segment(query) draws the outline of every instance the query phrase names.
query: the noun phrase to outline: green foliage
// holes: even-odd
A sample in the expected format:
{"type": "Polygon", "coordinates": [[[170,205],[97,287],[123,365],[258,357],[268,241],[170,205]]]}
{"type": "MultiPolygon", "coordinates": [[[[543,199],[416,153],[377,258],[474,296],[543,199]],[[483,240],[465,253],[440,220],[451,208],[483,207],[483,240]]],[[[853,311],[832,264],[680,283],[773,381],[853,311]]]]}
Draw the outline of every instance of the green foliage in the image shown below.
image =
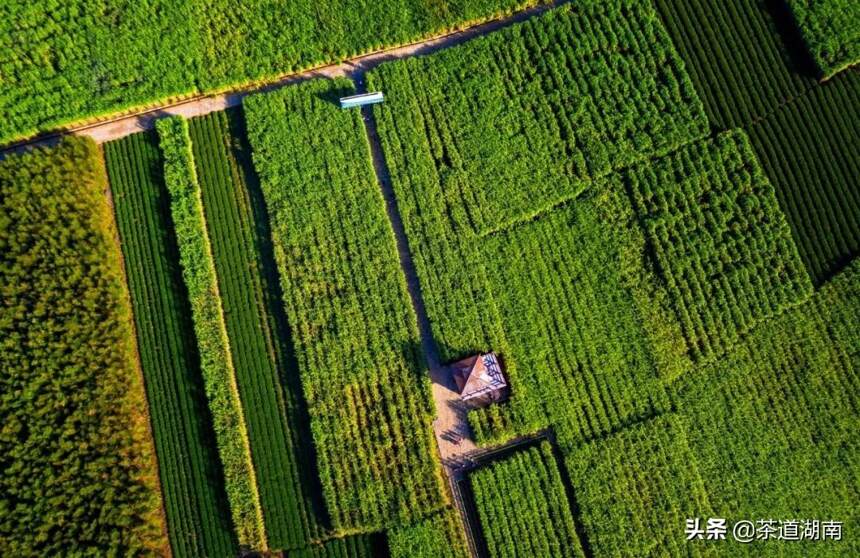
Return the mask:
{"type": "Polygon", "coordinates": [[[512,557],[551,558],[562,556],[584,558],[584,553],[579,540],[562,478],[551,447],[547,441],[475,471],[469,476],[484,537],[490,556],[494,558],[512,557]]]}
{"type": "Polygon", "coordinates": [[[655,0],[654,4],[672,40],[685,62],[693,83],[704,104],[709,120],[721,130],[747,125],[773,111],[776,107],[816,86],[817,82],[791,44],[791,24],[779,16],[778,3],[767,0],[655,0]]]}
{"type": "Polygon", "coordinates": [[[721,354],[757,322],[802,300],[811,293],[811,283],[800,259],[789,228],[779,207],[772,187],[762,171],[744,133],[733,131],[706,142],[691,144],[668,156],[623,171],[623,179],[630,191],[641,222],[650,242],[660,275],[664,280],[693,358],[700,360],[721,354]]]}
{"type": "Polygon", "coordinates": [[[238,550],[233,535],[220,464],[214,446],[211,419],[203,389],[195,339],[170,216],[169,197],[163,179],[163,169],[156,133],[140,133],[104,145],[105,153],[135,318],[136,330],[158,460],[165,512],[173,555],[178,557],[231,556],[238,550]]]}
{"type": "Polygon", "coordinates": [[[704,541],[686,542],[683,529],[687,518],[712,517],[706,492],[693,455],[688,446],[682,421],[675,415],[663,415],[602,439],[578,447],[565,457],[585,536],[594,555],[631,557],[654,556],[696,556],[708,554],[709,548],[704,548],[704,541]]]}
{"type": "Polygon", "coordinates": [[[164,551],[157,480],[140,375],[135,362],[131,320],[112,220],[105,195],[106,181],[98,147],[90,140],[70,137],[51,150],[40,150],[0,160],[0,449],[0,553],[10,556],[67,555],[142,555],[164,551]]]}
{"type": "Polygon", "coordinates": [[[365,130],[359,112],[340,110],[332,99],[351,88],[351,82],[319,80],[248,98],[244,105],[253,157],[268,210],[286,311],[294,338],[298,365],[310,415],[323,491],[334,527],[342,532],[357,529],[370,530],[414,519],[443,505],[441,477],[431,429],[432,414],[428,374],[419,343],[416,319],[410,304],[384,202],[371,165],[365,130]]]}
{"type": "Polygon", "coordinates": [[[414,41],[466,23],[483,20],[525,6],[536,4],[542,0],[387,0],[381,3],[364,0],[289,1],[251,0],[238,3],[227,0],[69,0],[61,3],[55,0],[5,1],[0,9],[0,73],[4,81],[0,93],[0,144],[76,121],[195,93],[200,93],[275,77],[281,74],[333,62],[347,56],[414,41]]]}
{"type": "Polygon", "coordinates": [[[801,254],[812,277],[820,284],[860,253],[860,187],[860,158],[856,157],[860,150],[860,73],[848,72],[831,81],[826,87],[818,87],[794,102],[785,105],[748,128],[750,139],[765,171],[776,188],[776,194],[792,228],[801,254]]]}
{"type": "Polygon", "coordinates": [[[856,154],[860,148],[860,107],[857,96],[860,78],[857,72],[844,72],[822,85],[813,76],[815,69],[804,63],[806,51],[795,36],[794,24],[783,3],[766,0],[657,0],[656,4],[669,33],[684,59],[697,90],[702,97],[709,119],[722,129],[744,126],[788,220],[808,271],[817,283],[822,283],[860,252],[860,232],[855,224],[860,218],[860,203],[857,199],[860,165],[856,154]]]}
{"type": "Polygon", "coordinates": [[[685,359],[683,341],[677,328],[665,340],[657,337],[662,325],[672,321],[668,308],[659,309],[654,295],[643,288],[655,277],[634,271],[643,265],[645,242],[632,215],[632,209],[622,189],[614,183],[604,183],[588,195],[538,219],[487,239],[480,247],[494,300],[504,325],[508,348],[502,355],[513,394],[505,410],[508,416],[499,417],[502,406],[471,413],[470,420],[480,442],[497,441],[551,424],[565,447],[612,431],[667,409],[669,405],[653,353],[668,341],[674,344],[676,353],[668,363],[679,367],[685,359]]]}
{"type": "Polygon", "coordinates": [[[239,544],[265,550],[266,542],[261,510],[246,428],[224,321],[214,264],[203,211],[200,188],[196,176],[187,121],[177,116],[157,121],[160,146],[164,161],[164,180],[170,195],[170,203],[184,281],[188,294],[200,360],[200,366],[212,416],[219,454],[224,470],[225,487],[239,544]]]}
{"type": "Polygon", "coordinates": [[[860,62],[860,5],[854,0],[787,0],[796,21],[811,53],[824,77],[828,78],[845,69],[860,62]]]}
{"type": "Polygon", "coordinates": [[[277,273],[266,230],[261,227],[267,221],[256,176],[253,171],[239,111],[212,113],[189,122],[195,161],[224,311],[224,319],[235,364],[236,380],[242,402],[269,544],[272,548],[285,549],[303,547],[320,534],[320,525],[315,513],[322,503],[320,495],[311,492],[320,482],[313,480],[315,465],[310,445],[310,436],[294,359],[283,313],[283,305],[277,285],[277,273]]]}
{"type": "Polygon", "coordinates": [[[576,195],[594,178],[646,156],[666,151],[705,133],[708,124],[681,64],[652,9],[643,2],[614,1],[608,3],[570,4],[540,17],[431,56],[384,64],[367,75],[370,88],[386,90],[386,103],[374,107],[382,142],[436,342],[442,359],[449,360],[480,351],[505,351],[506,343],[498,314],[490,295],[480,248],[472,238],[475,232],[489,232],[576,195]]]}
{"type": "MultiPolygon", "coordinates": [[[[838,518],[846,523],[843,529],[853,533],[860,525],[857,503],[860,496],[857,480],[860,469],[860,415],[856,395],[860,386],[858,319],[860,315],[860,261],[817,291],[809,301],[757,326],[731,353],[680,382],[676,406],[685,417],[690,448],[696,457],[702,477],[709,480],[708,493],[715,517],[801,519],[816,518],[838,518]]],[[[860,540],[843,537],[842,541],[761,542],[750,545],[728,543],[717,548],[725,556],[856,556],[860,550],[860,540]]]]}
{"type": "Polygon", "coordinates": [[[464,533],[458,510],[449,508],[412,524],[394,527],[386,533],[391,558],[467,558],[469,554],[464,537],[464,533]]]}
{"type": "Polygon", "coordinates": [[[423,178],[439,182],[454,229],[484,233],[528,217],[577,194],[592,177],[620,168],[646,156],[664,153],[707,132],[703,110],[679,58],[651,7],[636,0],[616,0],[582,6],[575,4],[431,56],[412,58],[383,65],[369,74],[370,88],[387,92],[386,103],[378,110],[430,126],[418,146],[431,150],[435,165],[423,178]],[[429,147],[437,133],[442,144],[438,149],[429,147]]]}
{"type": "Polygon", "coordinates": [[[382,555],[379,540],[372,535],[358,535],[343,538],[333,539],[321,544],[316,544],[300,550],[296,550],[286,553],[286,558],[371,558],[382,555]]]}

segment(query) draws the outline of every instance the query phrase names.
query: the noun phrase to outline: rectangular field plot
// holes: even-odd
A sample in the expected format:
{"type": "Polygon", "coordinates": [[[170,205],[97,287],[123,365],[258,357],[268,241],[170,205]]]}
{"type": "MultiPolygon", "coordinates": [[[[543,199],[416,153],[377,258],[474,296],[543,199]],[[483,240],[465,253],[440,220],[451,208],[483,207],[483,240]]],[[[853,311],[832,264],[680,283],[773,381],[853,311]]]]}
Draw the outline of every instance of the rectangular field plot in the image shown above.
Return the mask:
{"type": "Polygon", "coordinates": [[[575,557],[584,558],[564,484],[549,442],[543,442],[538,446],[534,446],[471,472],[469,478],[485,543],[492,558],[514,557],[533,558],[575,557]]]}
{"type": "Polygon", "coordinates": [[[223,474],[214,443],[214,432],[204,392],[188,300],[181,276],[167,190],[164,183],[161,156],[155,134],[147,132],[133,135],[105,145],[105,154],[131,297],[155,443],[169,535],[173,554],[178,557],[223,556],[235,554],[237,548],[223,482],[223,474]]]}
{"type": "MultiPolygon", "coordinates": [[[[508,347],[503,355],[513,394],[507,406],[514,429],[508,433],[498,417],[502,411],[493,407],[471,414],[478,438],[493,439],[531,431],[551,421],[563,446],[598,436],[666,409],[669,403],[660,378],[658,351],[683,351],[680,329],[667,329],[671,315],[666,307],[662,311],[645,287],[650,278],[635,267],[643,260],[644,242],[626,196],[607,183],[567,205],[530,222],[485,239],[481,251],[491,291],[503,325],[508,347]]],[[[675,356],[676,366],[685,359],[683,353],[675,356]]]]}
{"type": "MultiPolygon", "coordinates": [[[[385,64],[368,74],[370,89],[386,91],[386,103],[373,111],[402,125],[419,128],[400,163],[413,180],[430,181],[447,203],[452,227],[485,233],[530,216],[581,191],[590,178],[627,165],[646,156],[663,153],[708,132],[703,108],[665,31],[648,3],[630,0],[573,3],[542,16],[436,54],[385,64]]],[[[395,168],[394,182],[404,181],[395,168]]]]}
{"type": "MultiPolygon", "coordinates": [[[[738,347],[717,361],[678,383],[677,406],[688,422],[687,437],[703,479],[708,479],[708,496],[717,517],[805,519],[838,517],[852,532],[860,523],[856,504],[858,497],[857,473],[860,448],[860,409],[856,396],[860,387],[860,338],[856,324],[860,313],[860,266],[855,264],[818,290],[809,301],[755,328],[738,347]]],[[[726,556],[856,556],[860,551],[860,540],[843,537],[843,541],[764,541],[757,545],[729,544],[721,549],[726,556]]]]}
{"type": "Polygon", "coordinates": [[[854,0],[828,0],[824,1],[808,0],[788,0],[792,13],[812,55],[824,77],[830,77],[850,66],[860,63],[860,8],[860,4],[854,0]]]}
{"type": "Polygon", "coordinates": [[[308,406],[324,495],[335,530],[374,529],[417,518],[444,505],[440,467],[433,442],[429,378],[419,342],[416,319],[410,303],[384,201],[371,165],[370,153],[360,113],[340,110],[331,99],[352,87],[349,81],[320,80],[249,98],[244,105],[253,157],[268,211],[286,312],[294,339],[298,366],[308,406]]]}
{"type": "Polygon", "coordinates": [[[714,139],[689,145],[670,155],[624,171],[623,179],[632,196],[638,215],[653,248],[658,270],[664,280],[693,358],[701,360],[720,354],[756,323],[806,298],[812,287],[770,183],[763,173],[744,133],[739,131],[724,134],[714,139]]]}
{"type": "Polygon", "coordinates": [[[252,168],[241,111],[229,109],[189,121],[195,161],[224,311],[224,317],[245,418],[269,546],[276,549],[290,549],[302,547],[321,535],[324,517],[312,449],[307,417],[277,279],[277,273],[268,234],[268,223],[257,178],[252,168]]]}
{"type": "Polygon", "coordinates": [[[606,438],[586,444],[567,454],[565,458],[585,535],[594,556],[621,556],[635,558],[646,556],[690,556],[709,555],[703,541],[686,542],[684,532],[686,518],[710,517],[708,499],[693,456],[688,447],[681,419],[674,415],[664,415],[623,430],[606,438]]]}

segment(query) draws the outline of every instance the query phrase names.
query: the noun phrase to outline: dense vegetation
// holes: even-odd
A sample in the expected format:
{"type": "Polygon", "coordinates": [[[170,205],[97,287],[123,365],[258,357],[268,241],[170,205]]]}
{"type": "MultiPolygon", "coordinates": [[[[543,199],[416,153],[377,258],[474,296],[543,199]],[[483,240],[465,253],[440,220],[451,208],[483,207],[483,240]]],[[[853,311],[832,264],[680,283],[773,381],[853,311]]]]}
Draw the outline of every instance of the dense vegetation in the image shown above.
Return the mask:
{"type": "Polygon", "coordinates": [[[860,204],[856,202],[857,184],[860,179],[856,155],[860,138],[858,122],[860,76],[855,72],[844,72],[821,85],[817,82],[815,65],[810,61],[785,5],[767,0],[655,0],[668,31],[684,60],[710,119],[720,129],[744,126],[786,214],[805,263],[815,282],[820,284],[860,253],[856,222],[860,221],[860,204]]]}
{"type": "Polygon", "coordinates": [[[239,544],[258,549],[266,549],[266,539],[244,417],[235,377],[235,372],[224,322],[219,291],[194,163],[187,121],[177,116],[158,121],[159,144],[164,160],[164,180],[170,196],[170,204],[184,281],[187,288],[202,374],[211,412],[220,458],[223,466],[225,487],[239,544]]]}
{"type": "Polygon", "coordinates": [[[225,0],[154,0],[149,2],[76,0],[60,3],[50,0],[3,2],[0,6],[0,76],[4,76],[0,97],[0,143],[79,120],[186,95],[264,79],[387,46],[409,42],[466,23],[488,18],[541,0],[388,0],[379,3],[362,0],[329,0],[323,4],[307,0],[274,3],[268,0],[252,0],[239,4],[225,0]]]}
{"type": "Polygon", "coordinates": [[[469,554],[464,537],[464,533],[458,510],[454,509],[447,509],[410,525],[398,526],[386,531],[390,558],[467,558],[469,554]]]}
{"type": "Polygon", "coordinates": [[[364,126],[358,111],[341,111],[331,99],[352,86],[348,81],[319,80],[248,98],[244,105],[254,162],[267,206],[286,311],[294,337],[298,366],[309,410],[323,492],[336,530],[372,529],[414,519],[443,505],[439,465],[433,445],[427,367],[420,349],[415,315],[412,311],[385,207],[371,164],[364,126]]]}
{"type": "Polygon", "coordinates": [[[789,220],[801,254],[812,277],[820,283],[860,253],[860,189],[860,157],[856,157],[860,150],[860,72],[841,75],[825,87],[818,87],[794,102],[785,105],[748,128],[751,141],[765,171],[776,188],[777,197],[789,220]]]}
{"type": "MultiPolygon", "coordinates": [[[[703,482],[687,444],[682,421],[674,415],[666,415],[639,424],[602,439],[580,446],[567,456],[566,461],[585,536],[594,556],[694,556],[707,554],[711,549],[704,550],[699,542],[688,543],[681,535],[687,518],[710,517],[710,509],[703,482]]],[[[722,481],[718,476],[713,481],[722,481]]]]}
{"type": "Polygon", "coordinates": [[[850,66],[860,63],[860,5],[854,0],[787,0],[799,28],[823,76],[830,77],[850,66]]]}
{"type": "Polygon", "coordinates": [[[315,492],[319,482],[313,478],[315,466],[306,415],[288,335],[273,257],[264,226],[267,220],[260,198],[259,185],[251,167],[250,150],[245,140],[241,111],[216,112],[189,122],[195,161],[224,311],[224,318],[235,366],[236,380],[241,397],[269,544],[272,548],[287,549],[303,547],[320,534],[319,518],[321,499],[315,492]]]}
{"type": "Polygon", "coordinates": [[[645,156],[664,153],[708,131],[702,108],[680,60],[652,8],[645,3],[628,0],[615,0],[565,7],[453,49],[384,65],[370,74],[370,88],[384,90],[389,95],[384,111],[392,110],[411,125],[428,125],[427,138],[414,145],[423,147],[436,139],[442,143],[433,153],[436,167],[420,178],[438,181],[451,211],[452,227],[485,233],[530,216],[579,192],[589,178],[627,165],[645,156]]]}
{"type": "Polygon", "coordinates": [[[811,283],[800,259],[784,216],[780,210],[772,187],[763,173],[745,135],[741,132],[731,132],[705,142],[691,144],[668,156],[626,170],[622,173],[654,255],[658,271],[665,283],[691,355],[696,360],[721,353],[757,322],[803,300],[811,291],[811,283]]]}
{"type": "MultiPolygon", "coordinates": [[[[840,517],[852,531],[858,525],[857,504],[860,494],[857,482],[857,459],[860,449],[860,410],[856,396],[860,387],[860,335],[856,324],[860,311],[860,262],[856,262],[817,291],[809,301],[757,326],[730,354],[679,383],[677,407],[687,422],[687,438],[703,479],[710,479],[706,488],[714,517],[802,519],[840,517]]],[[[843,541],[814,541],[752,545],[730,544],[719,547],[725,556],[797,556],[826,555],[855,556],[860,550],[860,541],[843,537],[843,541]]]]}
{"type": "Polygon", "coordinates": [[[146,132],[106,144],[104,148],[135,319],[136,330],[158,460],[168,531],[173,555],[179,557],[226,556],[235,554],[236,548],[220,465],[214,443],[211,420],[203,388],[187,297],[179,266],[177,249],[170,216],[169,196],[163,181],[163,169],[157,135],[146,132]]]}
{"type": "Polygon", "coordinates": [[[567,5],[538,18],[430,57],[386,63],[368,74],[369,87],[387,91],[386,103],[374,108],[387,161],[422,288],[422,293],[442,358],[448,360],[477,351],[500,350],[505,342],[482,270],[480,251],[470,241],[475,231],[486,233],[576,195],[595,177],[649,155],[664,152],[705,133],[707,126],[701,105],[653,9],[644,2],[619,1],[567,5]]]}
{"type": "Polygon", "coordinates": [[[0,553],[11,556],[62,555],[153,555],[166,550],[153,452],[140,373],[135,358],[130,310],[106,195],[106,179],[97,146],[90,140],[67,138],[54,148],[0,160],[0,449],[0,553]]]}
{"type": "Polygon", "coordinates": [[[285,554],[286,558],[373,558],[384,555],[384,543],[379,538],[372,535],[357,535],[349,537],[334,539],[324,543],[315,545],[299,550],[291,551],[285,554]]]}
{"type": "Polygon", "coordinates": [[[516,453],[511,456],[479,469],[469,475],[481,526],[490,556],[494,558],[510,557],[551,558],[562,556],[585,558],[576,530],[564,484],[551,447],[547,441],[539,445],[516,453]]]}

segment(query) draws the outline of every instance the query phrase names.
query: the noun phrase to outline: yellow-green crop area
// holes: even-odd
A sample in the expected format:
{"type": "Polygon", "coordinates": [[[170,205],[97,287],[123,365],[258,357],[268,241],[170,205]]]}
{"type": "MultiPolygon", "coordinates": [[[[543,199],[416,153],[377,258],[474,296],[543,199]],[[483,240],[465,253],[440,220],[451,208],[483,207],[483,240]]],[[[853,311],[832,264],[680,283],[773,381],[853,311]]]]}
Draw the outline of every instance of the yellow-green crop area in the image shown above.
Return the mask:
{"type": "MultiPolygon", "coordinates": [[[[241,106],[190,119],[158,118],[155,128],[106,143],[70,138],[55,147],[0,160],[0,551],[5,555],[153,555],[231,557],[249,550],[289,558],[396,558],[672,556],[860,556],[860,352],[860,80],[823,46],[822,83],[805,44],[788,5],[761,0],[583,0],[567,3],[453,46],[361,69],[355,79],[312,79],[244,97],[241,106]],[[511,395],[466,415],[479,455],[457,456],[437,438],[436,366],[490,350],[499,355],[511,395]],[[742,520],[841,521],[842,537],[735,540],[731,525],[742,520]],[[366,89],[384,91],[385,103],[342,111],[337,98],[366,89]],[[729,522],[726,540],[688,537],[690,520],[729,522]]],[[[405,41],[531,3],[510,1],[290,3],[290,7],[199,0],[135,5],[57,9],[41,28],[34,8],[14,7],[3,25],[24,34],[28,60],[0,56],[5,120],[0,137],[9,138],[73,119],[184,93],[215,89],[405,41]],[[162,56],[149,55],[142,41],[160,41],[162,56]],[[81,18],[86,22],[66,33],[60,25],[81,18]],[[163,80],[138,78],[162,70],[163,80]]]]}

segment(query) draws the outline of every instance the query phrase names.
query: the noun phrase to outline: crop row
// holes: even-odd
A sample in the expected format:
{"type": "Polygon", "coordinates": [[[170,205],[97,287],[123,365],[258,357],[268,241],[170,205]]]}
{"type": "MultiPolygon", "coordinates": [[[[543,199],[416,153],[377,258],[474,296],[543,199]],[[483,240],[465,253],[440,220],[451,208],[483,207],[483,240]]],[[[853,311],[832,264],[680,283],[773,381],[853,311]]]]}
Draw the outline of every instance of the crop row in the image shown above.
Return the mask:
{"type": "Polygon", "coordinates": [[[189,121],[195,162],[224,312],[224,319],[235,365],[236,379],[243,407],[269,544],[271,548],[290,549],[303,547],[320,534],[314,504],[321,496],[310,493],[318,483],[312,480],[315,468],[307,420],[299,407],[303,402],[295,366],[278,289],[274,259],[267,244],[265,208],[252,203],[260,195],[242,125],[242,114],[237,111],[221,111],[189,121]]]}
{"type": "Polygon", "coordinates": [[[464,530],[460,517],[460,511],[455,508],[449,508],[411,524],[394,527],[386,532],[389,554],[393,558],[467,558],[469,554],[464,537],[464,530]]]}
{"type": "Polygon", "coordinates": [[[829,0],[825,1],[803,0],[787,0],[795,20],[822,75],[828,78],[849,67],[860,63],[860,4],[853,0],[829,0]]]}
{"type": "Polygon", "coordinates": [[[439,465],[433,446],[429,381],[418,337],[417,326],[398,259],[395,242],[372,166],[363,124],[359,113],[342,111],[328,99],[351,89],[351,82],[320,80],[248,98],[244,106],[253,158],[266,203],[287,316],[294,339],[298,366],[308,407],[324,496],[336,530],[372,529],[414,519],[443,505],[439,465]]]}
{"type": "Polygon", "coordinates": [[[624,171],[623,176],[654,253],[658,270],[666,285],[693,358],[699,360],[720,354],[758,321],[802,300],[811,293],[811,282],[801,261],[786,220],[779,207],[773,188],[761,169],[744,132],[730,132],[704,142],[691,144],[670,155],[624,171]]]}
{"type": "MultiPolygon", "coordinates": [[[[703,479],[709,479],[707,490],[714,517],[750,518],[763,514],[775,518],[798,519],[829,517],[856,518],[856,456],[860,450],[860,413],[856,398],[860,385],[860,338],[856,322],[860,311],[860,262],[856,262],[824,285],[807,302],[757,326],[729,354],[679,381],[676,406],[688,425],[687,437],[703,479]]],[[[844,539],[840,541],[794,541],[796,555],[833,554],[856,555],[860,549],[860,541],[844,539]]],[[[762,556],[762,549],[730,542],[723,552],[731,556],[762,556]]]]}
{"type": "Polygon", "coordinates": [[[655,5],[671,38],[684,60],[696,89],[703,101],[709,120],[720,129],[728,129],[746,125],[768,114],[782,103],[815,87],[817,83],[803,63],[803,58],[790,48],[791,24],[760,0],[655,0],[655,5]]]}
{"type": "Polygon", "coordinates": [[[238,4],[229,0],[160,0],[156,2],[125,2],[120,7],[83,0],[67,0],[59,10],[50,2],[4,2],[0,28],[0,71],[4,85],[0,92],[0,143],[81,120],[191,94],[207,92],[269,79],[287,73],[338,61],[357,54],[406,43],[465,24],[485,20],[544,0],[388,0],[376,3],[365,0],[291,1],[248,0],[238,4]]]}
{"type": "Polygon", "coordinates": [[[821,283],[860,252],[860,187],[860,158],[856,157],[860,150],[860,73],[847,73],[834,79],[825,87],[817,88],[801,98],[780,108],[766,118],[748,127],[751,141],[765,171],[775,186],[778,199],[792,227],[801,254],[812,277],[821,283]]]}
{"type": "Polygon", "coordinates": [[[168,194],[164,184],[161,158],[156,135],[145,131],[107,144],[104,148],[134,314],[139,351],[145,382],[170,542],[174,557],[234,556],[236,548],[218,457],[212,442],[214,435],[203,390],[192,323],[178,262],[176,242],[172,232],[168,194]]]}
{"type": "Polygon", "coordinates": [[[266,549],[265,534],[246,427],[224,320],[217,280],[194,163],[187,121],[178,116],[159,120],[156,125],[164,164],[164,178],[171,200],[170,205],[184,282],[187,289],[200,360],[200,366],[212,416],[217,444],[224,471],[225,487],[239,544],[259,549],[266,549]]]}
{"type": "Polygon", "coordinates": [[[585,555],[578,537],[566,490],[552,449],[548,442],[543,442],[538,446],[529,448],[474,471],[469,477],[482,530],[489,554],[493,558],[515,557],[548,558],[563,556],[583,558],[585,555]]]}
{"type": "Polygon", "coordinates": [[[702,478],[720,481],[719,477],[700,476],[695,457],[688,446],[683,420],[675,415],[662,415],[598,440],[583,445],[568,453],[565,460],[585,537],[593,553],[602,556],[647,556],[656,552],[664,556],[699,556],[708,554],[710,549],[703,548],[704,541],[687,542],[683,536],[686,518],[711,517],[711,508],[702,478]]]}
{"type": "Polygon", "coordinates": [[[0,162],[0,350],[0,469],[0,544],[3,554],[19,556],[108,554],[121,555],[150,554],[165,551],[152,442],[148,428],[143,385],[135,359],[131,316],[108,202],[105,198],[106,179],[98,147],[90,139],[65,138],[55,147],[7,157],[0,162]]]}
{"type": "Polygon", "coordinates": [[[356,535],[347,537],[333,539],[321,544],[317,544],[298,550],[291,551],[285,554],[286,558],[373,558],[384,554],[384,543],[377,537],[373,535],[356,535]]]}

